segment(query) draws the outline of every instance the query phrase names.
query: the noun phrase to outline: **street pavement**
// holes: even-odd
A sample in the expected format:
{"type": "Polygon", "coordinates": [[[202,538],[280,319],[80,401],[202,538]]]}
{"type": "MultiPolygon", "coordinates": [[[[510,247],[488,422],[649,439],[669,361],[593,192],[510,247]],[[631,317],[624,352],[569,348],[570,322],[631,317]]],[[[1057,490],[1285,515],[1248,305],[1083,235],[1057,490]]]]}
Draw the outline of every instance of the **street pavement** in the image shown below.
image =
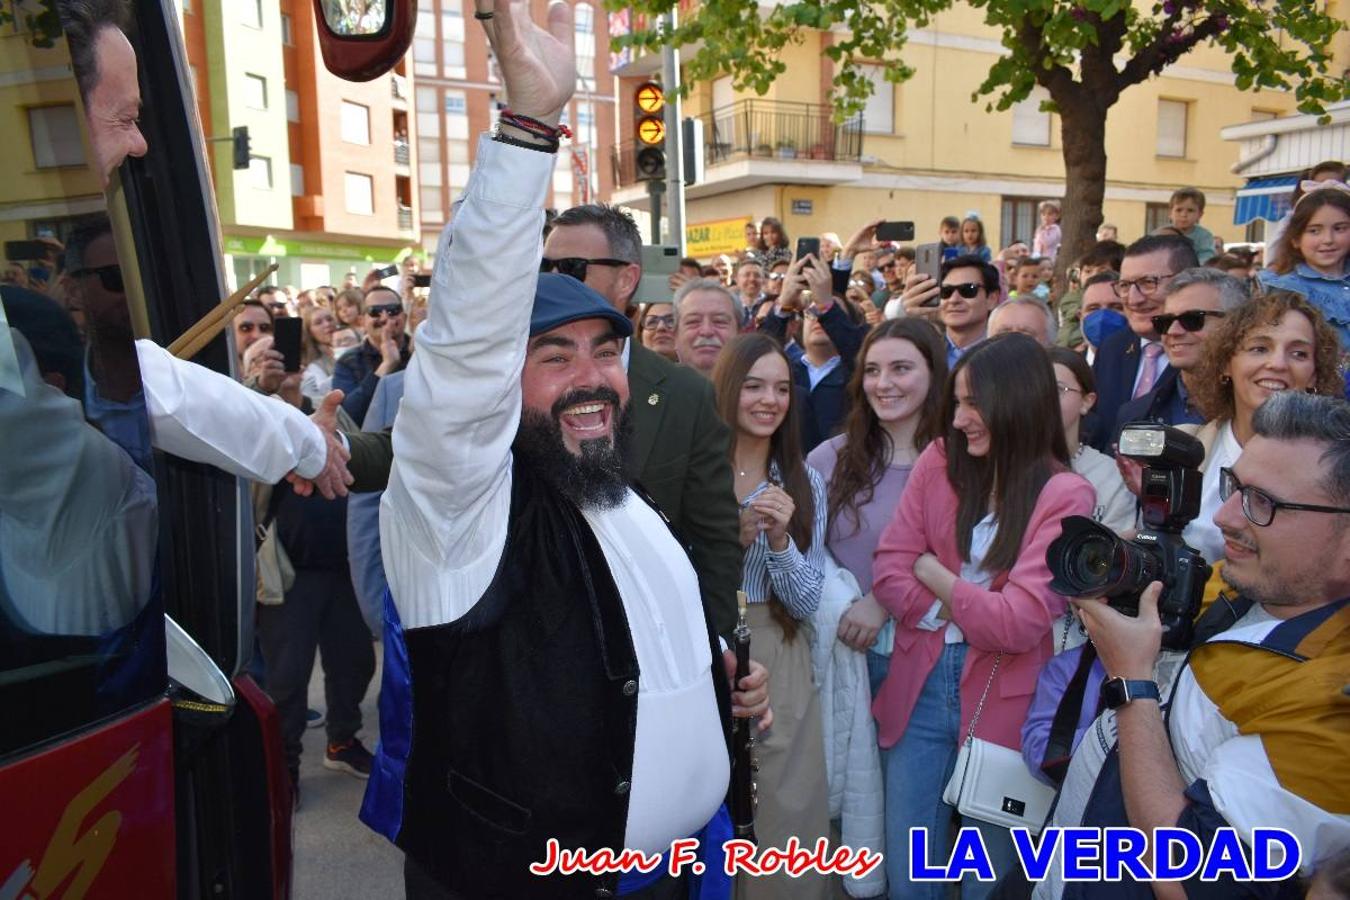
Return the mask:
{"type": "MultiPolygon", "coordinates": [[[[367,781],[322,767],[327,738],[323,727],[306,730],[301,765],[301,790],[302,804],[294,820],[293,847],[294,852],[293,889],[294,900],[342,900],[346,898],[403,899],[402,853],[382,836],[370,830],[356,818],[367,781]]],[[[377,669],[362,707],[364,729],[360,736],[366,747],[373,752],[378,738],[377,698],[381,675],[382,648],[376,644],[377,669]]],[[[309,707],[325,711],[322,671],[317,662],[309,687],[309,707]]]]}

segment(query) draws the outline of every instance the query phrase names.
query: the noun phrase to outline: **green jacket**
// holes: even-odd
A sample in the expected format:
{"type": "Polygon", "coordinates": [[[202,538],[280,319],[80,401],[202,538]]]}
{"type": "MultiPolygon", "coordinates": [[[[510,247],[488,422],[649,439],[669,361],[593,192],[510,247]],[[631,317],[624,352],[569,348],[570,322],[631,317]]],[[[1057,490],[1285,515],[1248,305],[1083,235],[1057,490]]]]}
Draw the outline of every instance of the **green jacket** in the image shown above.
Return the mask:
{"type": "MultiPolygon", "coordinates": [[[[646,490],[670,519],[679,537],[690,546],[704,596],[718,634],[729,635],[737,622],[735,594],[741,583],[743,551],[739,539],[739,512],[728,453],[730,432],[717,414],[711,384],[693,370],[676,364],[633,342],[629,368],[630,404],[634,435],[628,465],[629,476],[646,490]]],[[[349,468],[356,481],[350,489],[359,492],[384,490],[393,458],[390,430],[379,432],[346,433],[351,455],[349,468]]]]}

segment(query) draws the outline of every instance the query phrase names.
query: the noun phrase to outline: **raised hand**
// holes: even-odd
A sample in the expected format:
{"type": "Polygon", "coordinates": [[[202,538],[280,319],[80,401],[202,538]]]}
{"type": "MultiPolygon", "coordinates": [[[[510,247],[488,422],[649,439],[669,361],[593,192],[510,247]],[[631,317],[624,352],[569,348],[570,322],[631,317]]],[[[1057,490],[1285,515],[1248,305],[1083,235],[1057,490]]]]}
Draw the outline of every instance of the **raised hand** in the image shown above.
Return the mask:
{"type": "Polygon", "coordinates": [[[547,29],[536,26],[531,17],[529,0],[475,0],[477,13],[492,13],[492,18],[483,22],[502,74],[508,102],[513,112],[556,126],[567,103],[575,91],[577,76],[574,48],[574,31],[572,9],[567,3],[555,0],[549,4],[547,29]]]}
{"type": "Polygon", "coordinates": [[[327,458],[324,469],[312,479],[303,478],[293,471],[286,476],[296,494],[308,497],[316,487],[327,500],[348,496],[347,487],[355,481],[345,465],[351,456],[337,436],[337,411],[344,396],[342,391],[334,390],[324,397],[318,410],[310,416],[311,420],[323,432],[328,450],[327,458]]]}
{"type": "Polygon", "coordinates": [[[901,297],[905,315],[926,318],[932,321],[940,321],[940,307],[934,301],[939,299],[939,284],[929,275],[919,272],[913,272],[906,278],[906,287],[901,297]]]}

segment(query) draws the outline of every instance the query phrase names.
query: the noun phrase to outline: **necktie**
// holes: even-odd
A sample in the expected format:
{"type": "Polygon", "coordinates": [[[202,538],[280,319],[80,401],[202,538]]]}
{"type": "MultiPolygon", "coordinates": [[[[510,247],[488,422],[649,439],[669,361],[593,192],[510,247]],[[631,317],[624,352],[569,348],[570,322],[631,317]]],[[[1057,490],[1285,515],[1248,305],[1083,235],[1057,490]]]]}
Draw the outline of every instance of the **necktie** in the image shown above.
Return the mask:
{"type": "Polygon", "coordinates": [[[1137,385],[1133,394],[1133,398],[1137,399],[1150,391],[1155,383],[1159,369],[1158,360],[1164,350],[1159,342],[1151,342],[1145,344],[1142,349],[1143,357],[1141,364],[1141,370],[1137,385]]]}

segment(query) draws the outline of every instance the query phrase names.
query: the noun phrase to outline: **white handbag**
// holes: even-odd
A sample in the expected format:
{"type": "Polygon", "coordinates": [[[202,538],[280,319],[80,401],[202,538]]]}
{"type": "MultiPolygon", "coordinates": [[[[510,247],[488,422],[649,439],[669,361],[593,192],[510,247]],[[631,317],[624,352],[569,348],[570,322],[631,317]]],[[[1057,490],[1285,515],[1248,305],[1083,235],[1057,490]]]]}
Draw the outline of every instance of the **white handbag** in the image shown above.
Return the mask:
{"type": "Polygon", "coordinates": [[[997,657],[957,758],[953,774],[944,791],[942,799],[965,816],[1008,828],[1024,827],[1033,835],[1039,834],[1057,791],[1032,776],[1020,752],[974,737],[974,732],[1002,656],[1001,652],[997,657]]]}

